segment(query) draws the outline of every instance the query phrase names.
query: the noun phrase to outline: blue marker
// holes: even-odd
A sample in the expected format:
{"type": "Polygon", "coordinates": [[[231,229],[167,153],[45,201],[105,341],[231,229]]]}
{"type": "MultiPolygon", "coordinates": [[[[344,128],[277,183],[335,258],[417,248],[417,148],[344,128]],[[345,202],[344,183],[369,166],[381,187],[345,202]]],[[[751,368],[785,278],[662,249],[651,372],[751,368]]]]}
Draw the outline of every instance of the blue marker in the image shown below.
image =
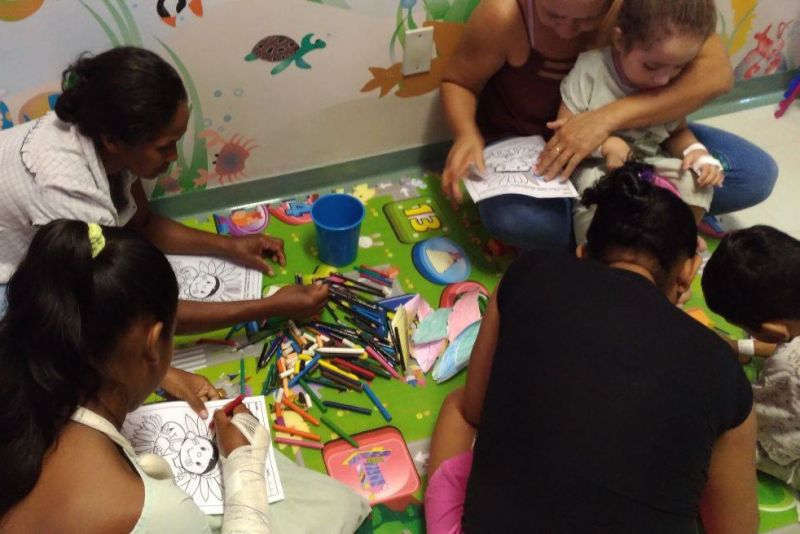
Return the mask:
{"type": "Polygon", "coordinates": [[[291,379],[288,384],[289,387],[293,387],[298,384],[300,380],[308,373],[315,368],[316,364],[318,363],[322,356],[321,354],[317,353],[312,359],[305,364],[304,368],[291,379]]]}
{"type": "Polygon", "coordinates": [[[392,417],[388,410],[384,407],[382,403],[366,382],[362,381],[363,390],[367,395],[386,421],[391,421],[392,417]]]}

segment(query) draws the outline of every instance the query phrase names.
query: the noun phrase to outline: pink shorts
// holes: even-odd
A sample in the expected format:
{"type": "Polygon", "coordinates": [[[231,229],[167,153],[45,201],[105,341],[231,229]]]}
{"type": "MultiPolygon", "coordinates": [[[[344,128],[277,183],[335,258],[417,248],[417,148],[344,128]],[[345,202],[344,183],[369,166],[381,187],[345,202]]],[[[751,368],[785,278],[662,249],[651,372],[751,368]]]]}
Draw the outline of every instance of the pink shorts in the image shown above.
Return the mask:
{"type": "Polygon", "coordinates": [[[467,484],[471,470],[473,457],[473,451],[468,451],[443,462],[429,481],[425,496],[425,513],[427,530],[428,534],[458,534],[462,532],[461,523],[464,507],[467,484]]]}

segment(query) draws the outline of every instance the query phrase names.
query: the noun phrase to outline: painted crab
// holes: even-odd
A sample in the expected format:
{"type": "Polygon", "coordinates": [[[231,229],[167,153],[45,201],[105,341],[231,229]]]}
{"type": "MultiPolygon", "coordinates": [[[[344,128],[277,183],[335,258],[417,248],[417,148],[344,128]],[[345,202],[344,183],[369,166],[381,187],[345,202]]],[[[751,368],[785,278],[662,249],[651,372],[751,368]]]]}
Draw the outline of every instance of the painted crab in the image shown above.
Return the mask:
{"type": "Polygon", "coordinates": [[[220,147],[214,155],[213,166],[213,171],[209,172],[203,168],[198,170],[199,177],[194,180],[194,185],[203,186],[214,180],[218,180],[220,184],[228,181],[232,182],[245,175],[245,164],[252,150],[258,146],[253,143],[253,139],[245,139],[241,136],[235,135],[228,139],[223,138],[219,133],[212,129],[206,129],[199,133],[197,137],[206,139],[207,147],[211,148],[220,147]]]}
{"type": "Polygon", "coordinates": [[[311,40],[313,33],[308,33],[303,38],[300,45],[290,37],[282,35],[271,35],[262,39],[255,44],[251,52],[244,57],[245,61],[254,61],[260,59],[268,62],[279,63],[271,71],[272,76],[278,74],[294,63],[301,69],[310,69],[311,65],[305,61],[303,57],[312,50],[326,48],[326,43],[321,39],[311,40]]]}

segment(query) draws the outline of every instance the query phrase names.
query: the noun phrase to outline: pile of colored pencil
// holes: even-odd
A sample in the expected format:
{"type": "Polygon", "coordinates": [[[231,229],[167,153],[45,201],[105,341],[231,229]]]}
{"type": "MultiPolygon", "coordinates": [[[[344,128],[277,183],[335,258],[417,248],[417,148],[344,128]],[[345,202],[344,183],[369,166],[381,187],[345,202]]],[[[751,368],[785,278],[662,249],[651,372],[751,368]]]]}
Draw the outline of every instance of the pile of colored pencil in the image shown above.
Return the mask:
{"type": "MultiPolygon", "coordinates": [[[[276,391],[274,408],[279,419],[285,408],[294,411],[309,423],[316,426],[324,424],[354,447],[359,447],[355,440],[325,416],[316,419],[305,410],[315,405],[325,414],[329,407],[368,415],[372,413],[371,408],[321,400],[309,384],[342,391],[350,390],[364,393],[386,421],[391,421],[391,416],[369,385],[376,377],[401,379],[409,355],[404,355],[399,335],[408,335],[392,327],[394,312],[380,305],[380,301],[391,293],[392,278],[385,272],[363,266],[357,270],[361,275],[358,281],[338,273],[317,279],[330,286],[330,299],[325,308],[332,321],[310,321],[300,325],[290,320],[284,329],[265,342],[257,364],[258,370],[268,367],[267,376],[263,384],[261,394],[269,395],[276,391]]],[[[301,440],[279,437],[274,441],[303,447],[322,448],[320,436],[278,424],[273,428],[278,432],[285,432],[310,439],[301,440]]]]}

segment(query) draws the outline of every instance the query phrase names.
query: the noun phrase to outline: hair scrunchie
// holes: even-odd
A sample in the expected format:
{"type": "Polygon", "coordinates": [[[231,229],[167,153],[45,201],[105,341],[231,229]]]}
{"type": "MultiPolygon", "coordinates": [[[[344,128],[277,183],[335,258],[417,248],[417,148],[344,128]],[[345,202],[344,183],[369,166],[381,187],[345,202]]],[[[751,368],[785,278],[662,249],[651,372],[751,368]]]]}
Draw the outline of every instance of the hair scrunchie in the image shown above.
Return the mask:
{"type": "Polygon", "coordinates": [[[106,243],[101,226],[96,223],[88,223],[88,236],[90,244],[92,258],[96,258],[101,253],[104,248],[106,243]]]}

